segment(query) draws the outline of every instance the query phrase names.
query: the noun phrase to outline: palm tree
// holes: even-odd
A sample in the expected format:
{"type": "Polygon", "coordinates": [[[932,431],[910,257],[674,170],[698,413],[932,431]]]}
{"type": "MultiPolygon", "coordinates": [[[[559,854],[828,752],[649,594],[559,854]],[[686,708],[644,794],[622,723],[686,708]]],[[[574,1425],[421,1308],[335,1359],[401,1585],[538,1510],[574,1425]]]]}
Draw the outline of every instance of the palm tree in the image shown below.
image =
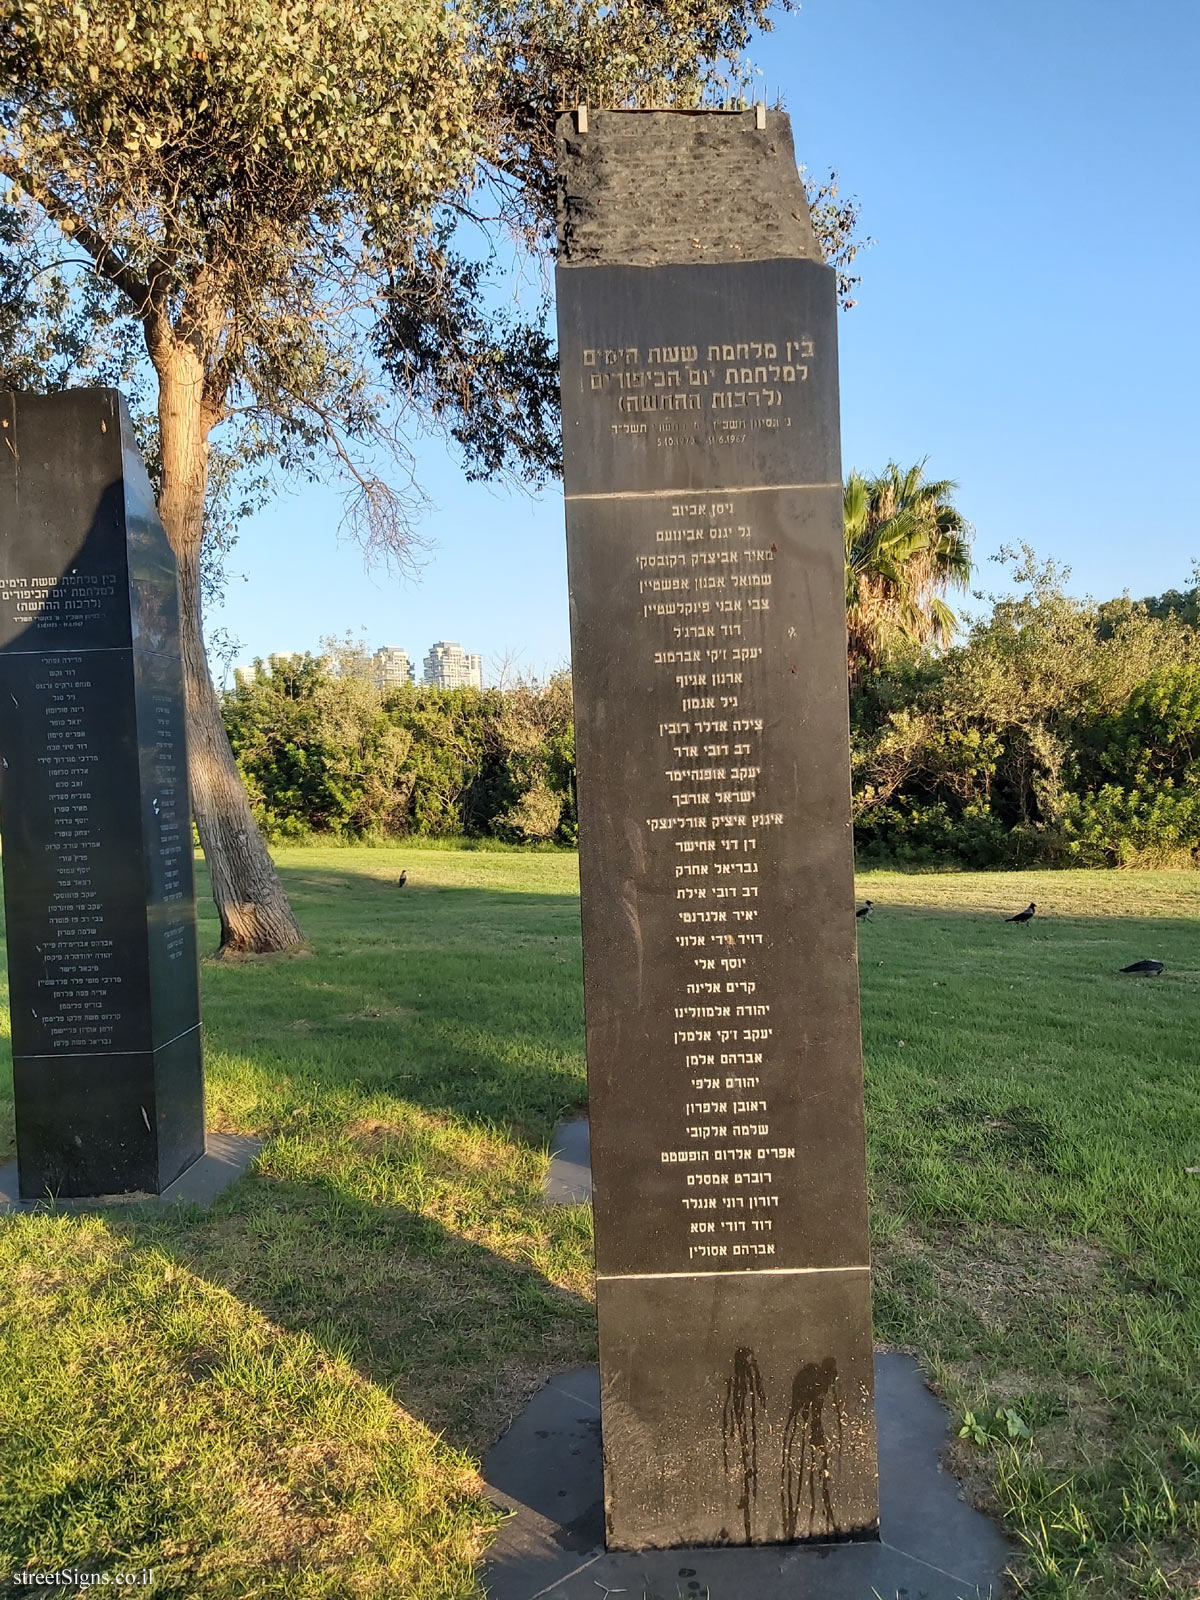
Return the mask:
{"type": "Polygon", "coordinates": [[[892,461],[878,477],[868,478],[852,470],[844,485],[844,512],[849,669],[852,682],[863,668],[876,665],[891,648],[903,641],[942,646],[951,641],[958,618],[942,598],[949,589],[967,590],[971,575],[970,526],[950,500],[957,485],[950,480],[924,482],[924,461],[903,471],[892,461]]]}

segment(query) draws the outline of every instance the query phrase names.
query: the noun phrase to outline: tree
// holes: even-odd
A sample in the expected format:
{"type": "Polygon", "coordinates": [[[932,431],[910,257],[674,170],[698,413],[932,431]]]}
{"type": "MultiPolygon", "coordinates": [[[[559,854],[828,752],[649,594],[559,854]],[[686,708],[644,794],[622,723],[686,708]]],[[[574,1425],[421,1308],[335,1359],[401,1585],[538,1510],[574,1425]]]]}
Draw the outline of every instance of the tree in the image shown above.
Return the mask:
{"type": "Polygon", "coordinates": [[[1200,560],[1193,563],[1193,585],[1185,590],[1171,589],[1158,596],[1149,596],[1138,602],[1132,602],[1127,597],[1102,603],[1099,609],[1100,626],[1102,630],[1111,629],[1128,611],[1132,605],[1139,604],[1153,617],[1163,618],[1174,616],[1193,628],[1200,626],[1200,560]]]}
{"type": "Polygon", "coordinates": [[[222,697],[224,719],[257,818],[273,838],[302,837],[313,831],[351,838],[401,831],[413,782],[405,767],[413,737],[384,713],[381,696],[365,672],[345,669],[345,658],[332,651],[321,656],[273,657],[268,665],[260,662],[222,697]]]}
{"type": "Polygon", "coordinates": [[[1012,592],[993,596],[991,613],[975,621],[964,643],[936,655],[917,646],[892,651],[880,668],[864,671],[851,698],[856,837],[861,848],[880,858],[955,861],[977,867],[1045,863],[1093,865],[1178,864],[1200,850],[1200,634],[1173,611],[1155,617],[1143,603],[1113,600],[1100,606],[1067,593],[1068,571],[1022,547],[993,557],[1009,565],[1012,592]]]}
{"type": "Polygon", "coordinates": [[[950,500],[957,485],[948,480],[925,482],[923,461],[903,471],[892,461],[881,475],[869,479],[852,470],[844,485],[844,516],[849,665],[852,682],[864,667],[877,665],[890,649],[902,641],[943,646],[951,641],[958,621],[942,597],[950,589],[967,590],[971,573],[970,528],[950,500]]]}
{"type": "MultiPolygon", "coordinates": [[[[556,361],[539,319],[489,314],[478,239],[507,231],[537,249],[552,239],[554,114],[581,98],[596,104],[697,104],[713,82],[742,82],[741,58],[753,28],[769,26],[770,0],[657,0],[652,8],[587,0],[484,0],[470,8],[437,0],[370,0],[349,10],[332,0],[170,0],[139,10],[120,0],[0,0],[0,174],[10,206],[0,250],[17,273],[9,288],[35,316],[9,319],[25,342],[15,363],[39,366],[45,384],[104,367],[80,346],[58,349],[72,319],[140,339],[153,374],[159,509],[179,565],[194,812],[212,878],[224,949],[280,949],[301,937],[239,783],[205,658],[201,594],[206,507],[214,451],[296,472],[338,477],[347,488],[347,522],[370,558],[405,560],[419,497],[403,428],[412,417],[429,419],[459,442],[472,473],[545,475],[557,466],[556,361]]],[[[854,212],[825,190],[816,217],[846,283],[854,212]]]]}

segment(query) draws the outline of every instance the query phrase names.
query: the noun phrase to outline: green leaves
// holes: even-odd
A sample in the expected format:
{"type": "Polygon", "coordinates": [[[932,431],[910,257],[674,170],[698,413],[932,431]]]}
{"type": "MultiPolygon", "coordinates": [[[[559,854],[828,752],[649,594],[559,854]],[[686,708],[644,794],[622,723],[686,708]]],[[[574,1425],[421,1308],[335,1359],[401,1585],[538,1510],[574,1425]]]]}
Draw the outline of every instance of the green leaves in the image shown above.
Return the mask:
{"type": "Polygon", "coordinates": [[[971,1439],[975,1444],[981,1447],[998,1440],[1006,1440],[1011,1443],[1032,1440],[1032,1433],[1026,1422],[1013,1407],[999,1408],[991,1417],[983,1414],[978,1416],[971,1410],[965,1411],[962,1425],[958,1431],[958,1437],[971,1439]]]}
{"type": "Polygon", "coordinates": [[[121,0],[94,0],[88,11],[36,0],[0,5],[0,27],[22,46],[0,60],[0,97],[12,107],[7,137],[39,184],[63,197],[66,174],[76,175],[70,206],[119,245],[143,273],[172,254],[181,284],[213,255],[212,221],[225,219],[224,261],[252,277],[253,255],[235,251],[233,232],[247,240],[264,215],[301,245],[308,214],[334,185],[342,207],[362,224],[381,190],[418,220],[440,197],[465,185],[481,152],[471,105],[471,72],[452,13],[434,0],[377,0],[351,18],[329,0],[295,6],[276,0],[128,8],[121,0]]]}
{"type": "Polygon", "coordinates": [[[311,832],[357,837],[365,834],[488,835],[510,841],[573,840],[575,828],[573,733],[569,678],[561,674],[542,684],[518,683],[506,690],[440,690],[414,685],[382,694],[372,686],[370,661],[360,647],[329,641],[323,657],[273,658],[224,697],[223,716],[259,823],[275,838],[299,837],[311,832]]]}
{"type": "Polygon", "coordinates": [[[1129,600],[1097,606],[1064,593],[1062,572],[1035,563],[1027,551],[1015,575],[1020,591],[997,598],[991,615],[976,622],[966,643],[940,656],[896,651],[859,678],[851,705],[856,830],[859,849],[914,861],[950,861],[977,866],[1069,863],[1090,866],[1180,866],[1200,859],[1200,633],[1171,606],[1160,616],[1129,600]]]}
{"type": "Polygon", "coordinates": [[[852,676],[866,666],[876,665],[889,650],[904,642],[949,644],[958,625],[955,615],[940,597],[949,588],[966,589],[971,575],[970,526],[950,501],[956,485],[949,481],[925,482],[922,462],[903,471],[892,461],[881,475],[870,479],[851,471],[844,486],[847,612],[852,676]]]}

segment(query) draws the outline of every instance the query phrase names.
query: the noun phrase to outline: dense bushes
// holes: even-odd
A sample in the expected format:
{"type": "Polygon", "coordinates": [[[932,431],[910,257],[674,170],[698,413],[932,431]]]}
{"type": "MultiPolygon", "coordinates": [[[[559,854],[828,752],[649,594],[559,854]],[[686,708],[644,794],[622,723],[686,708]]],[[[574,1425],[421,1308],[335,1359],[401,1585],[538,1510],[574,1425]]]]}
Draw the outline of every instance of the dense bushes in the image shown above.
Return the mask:
{"type": "MultiPolygon", "coordinates": [[[[1100,607],[1068,597],[1055,569],[1025,558],[1015,596],[1001,599],[954,650],[897,652],[858,680],[850,703],[856,845],[864,860],[991,867],[1043,864],[1101,866],[1182,864],[1200,861],[1200,638],[1186,605],[1112,601],[1100,607]]],[[[383,697],[371,687],[360,655],[335,649],[323,657],[272,661],[225,698],[225,718],[256,814],[270,836],[468,835],[518,842],[575,841],[573,730],[568,676],[509,689],[442,691],[413,686],[383,697]]]]}
{"type": "Polygon", "coordinates": [[[335,650],[321,657],[273,658],[224,697],[224,719],[258,820],[271,839],[292,838],[314,833],[348,837],[419,835],[486,835],[514,842],[575,841],[574,756],[569,678],[561,674],[543,685],[521,685],[509,690],[441,690],[412,686],[381,696],[352,652],[335,650]]]}
{"type": "Polygon", "coordinates": [[[859,854],[871,859],[987,866],[1045,864],[1101,866],[1187,864],[1200,853],[1200,636],[1178,609],[1117,600],[1101,607],[1067,597],[1054,567],[1037,568],[1027,556],[1017,575],[1022,588],[974,626],[964,644],[939,656],[896,657],[862,681],[852,706],[855,825],[859,854]]]}

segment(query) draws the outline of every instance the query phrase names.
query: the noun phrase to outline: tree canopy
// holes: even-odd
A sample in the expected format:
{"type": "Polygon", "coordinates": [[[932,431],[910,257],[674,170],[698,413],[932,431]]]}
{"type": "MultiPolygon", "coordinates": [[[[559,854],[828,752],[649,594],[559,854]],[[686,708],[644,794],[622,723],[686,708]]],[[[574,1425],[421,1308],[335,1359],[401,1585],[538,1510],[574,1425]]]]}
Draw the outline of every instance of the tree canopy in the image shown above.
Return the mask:
{"type": "MultiPolygon", "coordinates": [[[[770,27],[771,0],[662,0],[651,8],[568,0],[462,6],[435,0],[374,0],[349,12],[331,0],[181,0],[137,11],[121,0],[4,0],[0,7],[0,168],[11,204],[0,246],[21,284],[7,284],[12,376],[53,383],[88,373],[130,373],[128,327],[119,364],[68,335],[70,314],[86,329],[131,322],[140,330],[160,381],[172,369],[195,391],[201,427],[252,427],[286,465],[339,475],[350,490],[350,524],[374,554],[403,553],[412,511],[405,426],[416,413],[445,427],[475,473],[545,474],[558,464],[556,364],[539,316],[500,315],[486,297],[489,249],[514,238],[535,249],[550,244],[554,224],[553,131],[557,111],[581,98],[596,104],[693,104],[715,89],[744,85],[743,55],[755,27],[770,27]]],[[[824,190],[817,209],[827,248],[844,271],[852,257],[855,213],[824,190]]]]}

